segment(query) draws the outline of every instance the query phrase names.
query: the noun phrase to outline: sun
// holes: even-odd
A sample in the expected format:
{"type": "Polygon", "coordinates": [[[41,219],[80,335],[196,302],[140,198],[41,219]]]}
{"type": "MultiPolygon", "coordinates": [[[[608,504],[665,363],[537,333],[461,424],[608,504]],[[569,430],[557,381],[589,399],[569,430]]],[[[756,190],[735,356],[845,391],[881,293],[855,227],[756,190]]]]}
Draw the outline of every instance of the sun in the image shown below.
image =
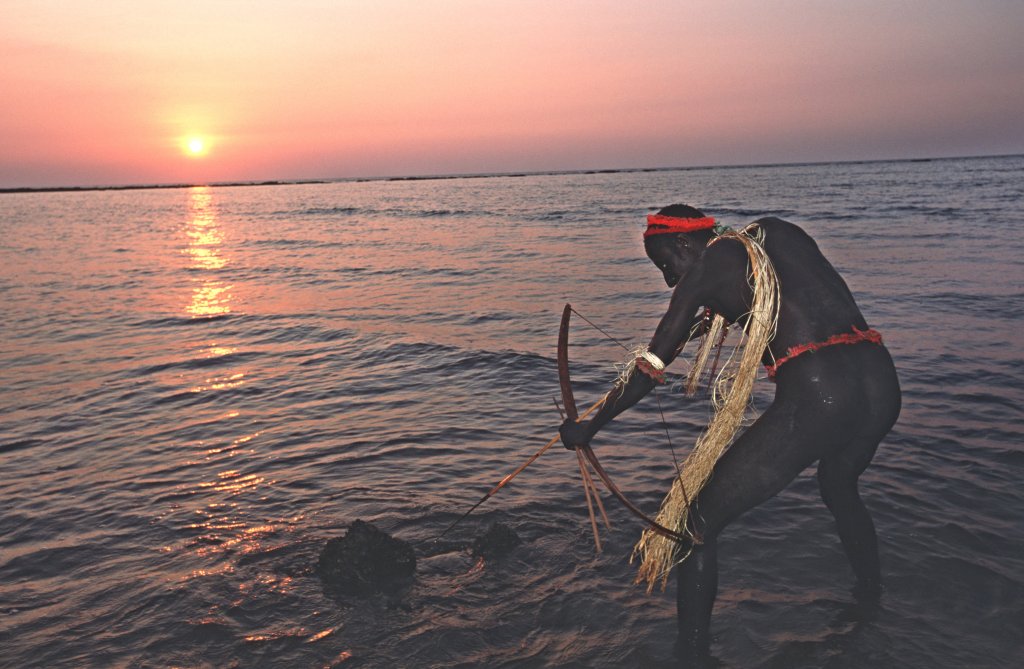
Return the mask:
{"type": "Polygon", "coordinates": [[[197,136],[188,136],[183,141],[183,147],[186,154],[196,158],[206,155],[209,149],[208,142],[203,137],[197,136]]]}

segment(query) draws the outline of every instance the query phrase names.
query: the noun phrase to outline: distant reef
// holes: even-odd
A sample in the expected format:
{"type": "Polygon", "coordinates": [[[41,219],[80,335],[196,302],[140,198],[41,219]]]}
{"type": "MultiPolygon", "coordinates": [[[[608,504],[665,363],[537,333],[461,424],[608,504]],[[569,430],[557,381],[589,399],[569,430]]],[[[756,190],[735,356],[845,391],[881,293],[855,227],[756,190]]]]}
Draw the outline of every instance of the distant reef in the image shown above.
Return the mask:
{"type": "Polygon", "coordinates": [[[836,164],[866,164],[943,161],[1019,157],[1024,154],[995,155],[853,160],[739,164],[704,165],[661,167],[637,167],[602,169],[582,169],[512,172],[443,174],[414,176],[374,176],[337,178],[310,180],[284,180],[195,183],[99,186],[35,187],[0,188],[0,194],[135,190],[158,189],[183,189],[201,187],[277,186],[315,184],[417,181],[481,178],[515,178],[539,176],[594,175],[707,170],[739,170],[772,167],[794,167],[836,164]]]}
{"type": "Polygon", "coordinates": [[[224,182],[207,183],[149,184],[102,186],[77,186],[0,188],[0,194],[27,193],[76,192],[169,189],[184,189],[202,187],[236,187],[316,184],[330,183],[330,180],[312,180],[290,181],[271,180],[263,181],[224,182]]]}

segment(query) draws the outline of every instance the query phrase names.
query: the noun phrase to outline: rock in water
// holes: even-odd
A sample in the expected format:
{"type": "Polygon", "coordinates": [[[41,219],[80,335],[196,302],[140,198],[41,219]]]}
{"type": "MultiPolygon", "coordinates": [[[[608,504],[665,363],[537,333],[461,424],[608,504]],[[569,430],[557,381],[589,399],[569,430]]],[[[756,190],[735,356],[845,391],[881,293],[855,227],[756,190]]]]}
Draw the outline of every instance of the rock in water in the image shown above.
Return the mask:
{"type": "Polygon", "coordinates": [[[322,550],[317,565],[317,572],[325,584],[345,594],[365,595],[375,591],[393,591],[408,583],[413,577],[416,567],[416,558],[411,545],[389,535],[371,524],[357,519],[352,523],[343,537],[330,539],[322,550]]]}
{"type": "Polygon", "coordinates": [[[499,522],[495,522],[488,528],[486,532],[475,539],[472,546],[472,552],[474,556],[489,559],[499,558],[505,555],[521,543],[521,539],[511,527],[499,522]]]}

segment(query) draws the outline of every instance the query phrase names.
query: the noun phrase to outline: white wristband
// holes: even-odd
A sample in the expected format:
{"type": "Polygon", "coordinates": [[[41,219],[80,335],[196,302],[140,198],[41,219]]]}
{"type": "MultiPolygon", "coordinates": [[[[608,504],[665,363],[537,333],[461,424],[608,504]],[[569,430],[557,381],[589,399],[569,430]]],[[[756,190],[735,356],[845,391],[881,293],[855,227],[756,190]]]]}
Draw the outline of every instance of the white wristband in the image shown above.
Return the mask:
{"type": "Polygon", "coordinates": [[[644,350],[640,355],[657,371],[663,371],[665,368],[665,363],[656,355],[648,350],[644,350]]]}

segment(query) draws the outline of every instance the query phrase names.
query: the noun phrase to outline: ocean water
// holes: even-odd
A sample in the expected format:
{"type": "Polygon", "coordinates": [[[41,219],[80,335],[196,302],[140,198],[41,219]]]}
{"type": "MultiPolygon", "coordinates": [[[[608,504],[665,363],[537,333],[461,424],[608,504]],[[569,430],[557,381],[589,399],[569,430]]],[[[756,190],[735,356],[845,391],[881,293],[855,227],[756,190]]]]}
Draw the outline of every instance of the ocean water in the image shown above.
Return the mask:
{"type": "MultiPolygon", "coordinates": [[[[670,667],[675,625],[674,588],[646,596],[627,558],[641,528],[611,497],[604,553],[595,555],[575,458],[559,447],[547,453],[446,537],[467,542],[496,520],[514,527],[524,542],[504,559],[478,563],[464,551],[430,552],[430,540],[557,431],[555,346],[560,310],[566,301],[623,343],[646,343],[670,296],[642,249],[643,216],[652,208],[678,201],[693,203],[734,228],[763,215],[779,215],[807,228],[848,282],[870,324],[881,331],[901,373],[903,414],[862,479],[862,493],[877,522],[887,591],[874,617],[858,616],[849,591],[854,582],[811,472],[728,528],[721,541],[721,579],[711,652],[725,667],[1011,667],[1024,658],[1024,268],[1024,157],[165,190],[11,194],[0,197],[0,667],[670,667]],[[313,568],[322,545],[360,518],[419,546],[417,581],[398,595],[346,597],[325,591],[313,568]]],[[[674,469],[657,403],[651,396],[601,434],[593,445],[621,489],[653,514],[674,469]]],[[[623,351],[577,320],[570,354],[579,402],[587,406],[608,388],[623,351]]],[[[675,450],[685,452],[708,419],[709,405],[669,390],[659,395],[675,450]]],[[[754,407],[769,403],[773,386],[760,380],[754,407]]]]}

